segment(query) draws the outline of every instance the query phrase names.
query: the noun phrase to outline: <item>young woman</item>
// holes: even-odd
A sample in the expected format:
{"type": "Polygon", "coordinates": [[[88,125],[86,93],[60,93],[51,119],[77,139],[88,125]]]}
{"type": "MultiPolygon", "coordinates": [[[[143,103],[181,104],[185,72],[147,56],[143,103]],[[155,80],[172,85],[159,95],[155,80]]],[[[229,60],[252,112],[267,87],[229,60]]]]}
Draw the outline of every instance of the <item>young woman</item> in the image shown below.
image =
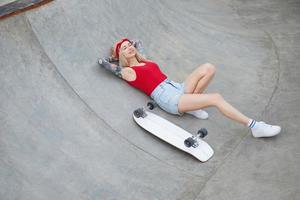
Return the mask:
{"type": "Polygon", "coordinates": [[[215,107],[224,115],[229,118],[247,126],[250,128],[254,137],[271,137],[279,134],[281,130],[281,126],[273,126],[261,121],[259,122],[244,115],[231,105],[218,93],[206,94],[203,93],[214,76],[216,70],[214,65],[209,63],[203,64],[196,68],[186,79],[182,84],[178,83],[171,80],[162,72],[157,64],[151,60],[147,60],[140,40],[130,40],[126,38],[122,38],[120,41],[116,42],[111,51],[111,56],[99,60],[100,65],[124,80],[130,85],[140,90],[150,97],[164,110],[169,113],[182,116],[185,113],[191,114],[200,119],[208,119],[208,114],[201,108],[211,107],[215,107]],[[119,66],[110,62],[119,61],[119,66]]]}

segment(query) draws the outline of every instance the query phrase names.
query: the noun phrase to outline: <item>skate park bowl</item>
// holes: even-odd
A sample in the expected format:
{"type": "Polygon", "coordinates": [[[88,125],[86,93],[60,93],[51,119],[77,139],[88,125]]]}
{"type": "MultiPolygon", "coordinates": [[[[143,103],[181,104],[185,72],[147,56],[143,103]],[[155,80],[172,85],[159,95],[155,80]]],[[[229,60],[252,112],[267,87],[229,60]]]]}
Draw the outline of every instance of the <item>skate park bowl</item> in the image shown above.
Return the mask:
{"type": "Polygon", "coordinates": [[[211,1],[207,0],[195,1],[168,0],[164,1],[130,0],[102,1],[56,0],[39,7],[0,20],[0,89],[0,154],[0,199],[44,200],[89,199],[122,200],[145,199],[156,200],[160,199],[227,200],[249,199],[296,200],[300,195],[300,136],[299,132],[300,112],[300,71],[299,67],[300,49],[300,0],[284,1],[273,0],[251,1],[211,1]],[[169,78],[180,83],[201,64],[210,63],[216,67],[216,75],[204,93],[220,93],[230,103],[249,117],[282,127],[282,132],[274,138],[254,138],[248,128],[223,116],[215,107],[205,109],[209,114],[209,120],[201,120],[187,114],[181,117],[169,114],[157,107],[154,112],[193,134],[205,127],[209,133],[205,140],[211,145],[216,154],[208,161],[204,163],[158,139],[141,128],[132,120],[132,112],[145,104],[151,99],[97,64],[98,59],[108,55],[108,49],[122,37],[141,40],[148,59],[156,62],[169,78]]]}

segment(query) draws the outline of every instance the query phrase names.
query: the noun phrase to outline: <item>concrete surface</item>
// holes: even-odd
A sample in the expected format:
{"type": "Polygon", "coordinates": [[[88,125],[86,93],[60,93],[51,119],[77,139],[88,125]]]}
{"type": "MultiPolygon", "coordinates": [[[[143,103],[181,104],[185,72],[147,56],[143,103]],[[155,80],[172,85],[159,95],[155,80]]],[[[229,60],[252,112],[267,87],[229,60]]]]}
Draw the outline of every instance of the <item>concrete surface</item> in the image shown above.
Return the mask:
{"type": "Polygon", "coordinates": [[[10,3],[16,1],[14,0],[0,0],[0,6],[10,3]]]}
{"type": "Polygon", "coordinates": [[[69,199],[150,199],[249,200],[297,200],[300,195],[300,137],[299,133],[300,111],[300,72],[299,68],[300,48],[300,1],[259,0],[253,1],[211,1],[207,0],[195,1],[123,1],[81,1],[77,0],[67,1],[58,0],[40,8],[0,21],[0,90],[0,195],[1,199],[43,200],[48,199],[64,200],[69,199]],[[187,115],[180,117],[170,115],[159,109],[155,112],[193,133],[204,126],[210,131],[206,141],[215,149],[215,155],[208,163],[202,163],[152,136],[136,125],[132,119],[132,110],[145,104],[149,98],[99,67],[96,62],[99,55],[103,56],[110,45],[122,36],[141,39],[145,47],[148,57],[158,63],[163,71],[173,80],[181,82],[199,65],[208,62],[217,66],[217,74],[206,92],[219,92],[231,103],[250,117],[282,126],[282,134],[274,138],[264,139],[254,139],[247,128],[224,117],[214,108],[207,109],[210,115],[209,120],[202,121],[187,115]]]}

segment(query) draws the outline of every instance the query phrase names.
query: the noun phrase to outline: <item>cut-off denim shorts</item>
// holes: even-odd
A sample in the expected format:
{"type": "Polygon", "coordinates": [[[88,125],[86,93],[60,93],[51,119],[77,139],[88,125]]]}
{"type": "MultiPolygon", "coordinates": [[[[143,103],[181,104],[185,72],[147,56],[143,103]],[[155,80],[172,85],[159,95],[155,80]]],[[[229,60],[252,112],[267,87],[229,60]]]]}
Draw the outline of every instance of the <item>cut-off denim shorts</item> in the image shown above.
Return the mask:
{"type": "Polygon", "coordinates": [[[182,116],[183,114],[178,111],[178,105],[180,96],[184,94],[184,83],[178,83],[173,81],[169,79],[166,79],[158,85],[153,91],[150,96],[162,109],[169,113],[182,116]]]}

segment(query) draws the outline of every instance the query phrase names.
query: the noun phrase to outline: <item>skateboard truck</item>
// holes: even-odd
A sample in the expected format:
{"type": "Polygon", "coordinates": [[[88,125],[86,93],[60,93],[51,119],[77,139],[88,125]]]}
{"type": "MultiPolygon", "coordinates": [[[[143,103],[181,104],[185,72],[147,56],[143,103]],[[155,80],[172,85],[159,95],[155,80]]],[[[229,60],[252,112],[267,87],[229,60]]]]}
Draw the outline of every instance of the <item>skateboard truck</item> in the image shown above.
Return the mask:
{"type": "Polygon", "coordinates": [[[192,136],[192,137],[187,138],[184,142],[185,146],[191,148],[189,147],[193,147],[195,148],[199,146],[198,139],[201,138],[205,138],[203,137],[207,136],[208,132],[207,129],[203,128],[201,128],[197,133],[197,134],[192,136]]]}
{"type": "Polygon", "coordinates": [[[145,118],[147,115],[145,111],[147,109],[153,110],[153,109],[157,107],[157,104],[153,101],[151,101],[147,103],[147,107],[145,109],[144,107],[136,109],[135,111],[134,109],[134,116],[138,118],[140,117],[145,118]]]}

